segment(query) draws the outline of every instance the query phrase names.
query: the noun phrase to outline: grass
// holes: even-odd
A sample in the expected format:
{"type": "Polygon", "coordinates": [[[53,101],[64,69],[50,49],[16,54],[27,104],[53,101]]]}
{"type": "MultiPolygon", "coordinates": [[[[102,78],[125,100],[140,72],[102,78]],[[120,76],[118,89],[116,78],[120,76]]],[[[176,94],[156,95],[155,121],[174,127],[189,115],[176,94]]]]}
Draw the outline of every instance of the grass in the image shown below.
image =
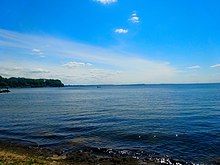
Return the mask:
{"type": "Polygon", "coordinates": [[[62,162],[52,160],[48,160],[44,158],[38,157],[33,157],[26,155],[22,155],[18,153],[14,153],[10,151],[0,151],[0,165],[60,165],[61,163],[62,162]]]}

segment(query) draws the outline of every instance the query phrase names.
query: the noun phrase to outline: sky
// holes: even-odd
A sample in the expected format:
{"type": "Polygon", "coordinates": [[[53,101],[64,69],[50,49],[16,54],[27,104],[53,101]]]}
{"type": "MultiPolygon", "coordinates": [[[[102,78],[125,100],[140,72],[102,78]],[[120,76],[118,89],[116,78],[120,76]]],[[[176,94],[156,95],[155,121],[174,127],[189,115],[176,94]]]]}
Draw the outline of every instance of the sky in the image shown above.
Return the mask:
{"type": "Polygon", "coordinates": [[[106,84],[171,83],[211,83],[220,82],[220,0],[98,0],[1,0],[0,11],[0,75],[4,77],[52,78],[61,80],[66,84],[106,84]]]}

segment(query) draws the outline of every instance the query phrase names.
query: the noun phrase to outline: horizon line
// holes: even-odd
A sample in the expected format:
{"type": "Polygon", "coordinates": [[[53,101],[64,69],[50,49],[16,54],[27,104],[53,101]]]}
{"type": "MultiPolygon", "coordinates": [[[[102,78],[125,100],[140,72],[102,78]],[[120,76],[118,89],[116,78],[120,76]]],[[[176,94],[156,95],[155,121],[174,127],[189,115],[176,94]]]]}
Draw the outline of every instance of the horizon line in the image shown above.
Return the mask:
{"type": "Polygon", "coordinates": [[[220,82],[203,82],[199,83],[139,83],[131,84],[133,83],[123,84],[64,84],[64,87],[79,86],[77,87],[84,86],[138,86],[153,85],[198,85],[213,84],[220,84],[220,82]]]}

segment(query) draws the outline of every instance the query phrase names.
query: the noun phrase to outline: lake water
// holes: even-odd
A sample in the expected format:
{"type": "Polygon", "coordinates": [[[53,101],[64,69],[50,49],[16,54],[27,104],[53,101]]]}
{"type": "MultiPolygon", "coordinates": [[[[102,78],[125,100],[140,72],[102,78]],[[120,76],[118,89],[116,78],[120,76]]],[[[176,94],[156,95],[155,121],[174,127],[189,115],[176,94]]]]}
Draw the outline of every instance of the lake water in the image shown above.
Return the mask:
{"type": "Polygon", "coordinates": [[[58,148],[65,151],[76,150],[88,147],[112,148],[116,150],[127,151],[135,150],[136,152],[152,154],[157,153],[162,156],[167,155],[173,158],[190,162],[203,163],[207,163],[220,158],[220,84],[201,84],[199,85],[157,85],[123,86],[102,86],[100,89],[95,86],[79,87],[49,88],[15,89],[11,89],[11,93],[0,95],[0,140],[10,140],[21,143],[32,144],[36,144],[45,147],[58,148]]]}

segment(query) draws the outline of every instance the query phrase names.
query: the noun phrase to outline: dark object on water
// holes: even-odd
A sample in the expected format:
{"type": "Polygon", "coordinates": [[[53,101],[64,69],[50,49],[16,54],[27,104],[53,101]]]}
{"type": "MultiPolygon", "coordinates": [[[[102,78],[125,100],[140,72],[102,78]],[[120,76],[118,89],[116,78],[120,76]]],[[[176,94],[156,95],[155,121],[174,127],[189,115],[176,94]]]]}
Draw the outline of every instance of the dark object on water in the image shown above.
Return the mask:
{"type": "Polygon", "coordinates": [[[11,91],[7,88],[8,89],[2,90],[0,90],[0,93],[7,93],[11,91]]]}
{"type": "Polygon", "coordinates": [[[97,86],[97,88],[101,88],[101,86],[97,86]]]}

